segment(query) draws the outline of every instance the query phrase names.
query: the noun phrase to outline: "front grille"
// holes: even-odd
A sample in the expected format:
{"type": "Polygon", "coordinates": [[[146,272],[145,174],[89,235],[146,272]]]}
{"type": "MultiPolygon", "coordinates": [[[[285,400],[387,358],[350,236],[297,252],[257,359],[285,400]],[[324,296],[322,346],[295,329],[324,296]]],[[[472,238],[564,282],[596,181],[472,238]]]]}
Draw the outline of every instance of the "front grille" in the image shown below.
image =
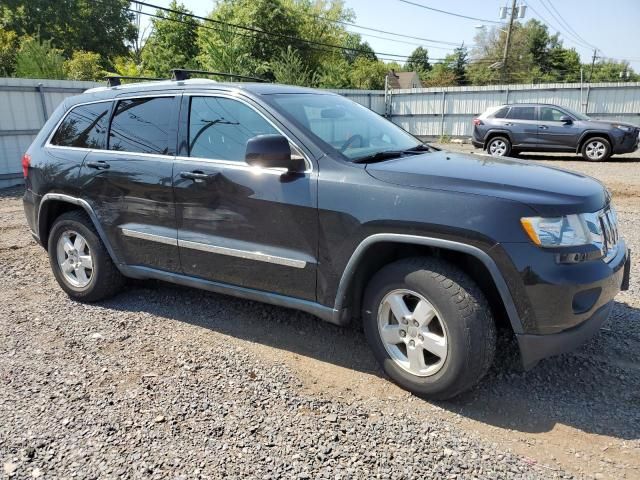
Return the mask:
{"type": "Polygon", "coordinates": [[[602,235],[602,250],[605,257],[605,261],[609,261],[616,255],[619,238],[618,225],[616,212],[613,208],[608,207],[599,214],[599,218],[602,235]]]}

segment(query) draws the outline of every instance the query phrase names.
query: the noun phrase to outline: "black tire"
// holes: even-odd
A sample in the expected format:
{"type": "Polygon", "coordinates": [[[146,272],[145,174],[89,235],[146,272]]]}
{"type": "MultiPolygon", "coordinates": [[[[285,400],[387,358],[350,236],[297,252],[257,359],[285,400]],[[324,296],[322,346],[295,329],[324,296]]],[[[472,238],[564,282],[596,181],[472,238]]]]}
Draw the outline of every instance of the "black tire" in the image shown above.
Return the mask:
{"type": "Polygon", "coordinates": [[[502,156],[507,157],[511,155],[512,145],[508,137],[504,136],[495,136],[490,139],[487,143],[486,149],[489,154],[493,156],[502,156]],[[492,152],[492,145],[496,145],[497,148],[501,141],[504,145],[504,149],[495,150],[501,152],[500,154],[492,152]]]}
{"type": "Polygon", "coordinates": [[[125,279],[114,264],[89,217],[83,210],[73,210],[60,215],[54,222],[48,238],[48,250],[51,267],[57,281],[63,290],[73,299],[84,302],[94,302],[108,298],[118,293],[124,284],[125,279]],[[70,230],[75,231],[84,237],[90,250],[93,265],[92,272],[87,285],[83,287],[74,286],[65,278],[57,258],[57,245],[60,238],[65,232],[70,230]]]}
{"type": "Polygon", "coordinates": [[[610,143],[606,138],[602,137],[593,137],[586,140],[583,144],[581,150],[581,154],[584,159],[592,162],[605,161],[609,159],[611,155],[611,147],[610,143]],[[590,154],[589,150],[593,145],[599,143],[604,149],[604,153],[603,151],[602,156],[590,154]]]}
{"type": "Polygon", "coordinates": [[[386,266],[373,276],[366,289],[363,304],[363,324],[366,337],[376,358],[385,372],[395,383],[419,396],[431,399],[448,399],[474,386],[487,372],[493,361],[496,343],[496,331],[490,308],[484,296],[474,281],[458,268],[442,260],[428,257],[417,257],[398,261],[386,266]],[[381,338],[378,327],[378,314],[381,303],[388,293],[401,288],[417,292],[430,302],[442,316],[441,323],[446,331],[447,343],[446,359],[438,371],[430,376],[415,375],[402,368],[389,354],[381,338]]]}

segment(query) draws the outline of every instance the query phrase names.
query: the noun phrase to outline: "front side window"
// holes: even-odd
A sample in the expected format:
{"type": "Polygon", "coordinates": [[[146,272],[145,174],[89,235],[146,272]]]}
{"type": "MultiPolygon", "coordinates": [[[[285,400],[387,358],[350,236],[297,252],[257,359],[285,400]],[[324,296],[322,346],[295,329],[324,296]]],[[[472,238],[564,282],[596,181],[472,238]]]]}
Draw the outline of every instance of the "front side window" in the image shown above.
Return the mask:
{"type": "Polygon", "coordinates": [[[567,114],[559,109],[548,107],[540,107],[540,121],[554,121],[559,122],[563,116],[567,116],[567,114]]]}
{"type": "Polygon", "coordinates": [[[78,106],[72,109],[66,116],[51,140],[52,145],[80,148],[105,149],[107,127],[111,102],[96,103],[78,106]]]}
{"type": "Polygon", "coordinates": [[[512,119],[523,120],[535,120],[535,107],[524,107],[512,106],[506,118],[512,119]]]}
{"type": "Polygon", "coordinates": [[[111,124],[108,149],[112,150],[138,153],[169,154],[169,132],[172,120],[172,106],[174,101],[173,97],[158,97],[156,98],[143,98],[123,100],[118,102],[111,124]]]}
{"type": "Polygon", "coordinates": [[[407,150],[421,145],[420,141],[394,124],[369,109],[339,95],[327,94],[301,94],[285,94],[265,95],[266,99],[278,110],[301,128],[350,160],[356,160],[379,152],[407,150]]]}
{"type": "Polygon", "coordinates": [[[222,97],[193,97],[191,101],[189,119],[189,148],[190,156],[194,157],[242,162],[245,160],[246,145],[249,139],[259,135],[279,133],[269,122],[254,110],[240,101],[222,97]]]}

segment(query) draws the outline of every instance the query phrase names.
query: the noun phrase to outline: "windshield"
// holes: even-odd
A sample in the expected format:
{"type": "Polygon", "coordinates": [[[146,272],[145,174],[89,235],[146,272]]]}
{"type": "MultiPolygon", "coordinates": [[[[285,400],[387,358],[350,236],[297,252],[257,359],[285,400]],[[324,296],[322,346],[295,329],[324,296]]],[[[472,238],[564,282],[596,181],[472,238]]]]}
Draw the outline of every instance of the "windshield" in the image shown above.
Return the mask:
{"type": "Polygon", "coordinates": [[[394,124],[361,105],[338,95],[328,94],[304,94],[279,94],[266,96],[276,108],[302,128],[325,143],[335,151],[354,161],[380,152],[393,151],[403,151],[416,148],[422,145],[420,141],[394,124]]]}
{"type": "Polygon", "coordinates": [[[561,107],[565,110],[571,115],[580,120],[586,121],[590,120],[590,117],[581,113],[575,111],[567,107],[561,107]]]}

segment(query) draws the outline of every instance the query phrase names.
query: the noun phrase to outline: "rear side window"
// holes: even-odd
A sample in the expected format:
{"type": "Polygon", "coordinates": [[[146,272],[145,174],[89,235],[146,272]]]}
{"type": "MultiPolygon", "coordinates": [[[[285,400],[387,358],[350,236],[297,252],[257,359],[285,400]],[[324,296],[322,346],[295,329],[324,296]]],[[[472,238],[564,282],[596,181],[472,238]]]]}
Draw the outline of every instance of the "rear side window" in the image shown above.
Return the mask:
{"type": "Polygon", "coordinates": [[[500,109],[493,115],[493,118],[498,118],[500,119],[505,118],[509,109],[509,107],[504,107],[500,109]]]}
{"type": "Polygon", "coordinates": [[[168,154],[169,134],[172,118],[173,97],[159,97],[157,98],[145,98],[122,100],[118,102],[111,124],[109,135],[109,150],[113,150],[139,153],[168,154]]]}
{"type": "Polygon", "coordinates": [[[535,107],[522,107],[512,106],[508,114],[507,118],[511,119],[526,120],[535,120],[535,107]]]}
{"type": "Polygon", "coordinates": [[[51,145],[81,148],[104,149],[106,144],[106,137],[111,101],[78,106],[72,109],[66,116],[51,140],[51,145]]]}
{"type": "Polygon", "coordinates": [[[191,102],[189,120],[189,149],[191,157],[195,157],[243,162],[245,158],[246,145],[249,139],[259,135],[280,133],[255,110],[236,100],[220,97],[192,97],[191,102]]]}

